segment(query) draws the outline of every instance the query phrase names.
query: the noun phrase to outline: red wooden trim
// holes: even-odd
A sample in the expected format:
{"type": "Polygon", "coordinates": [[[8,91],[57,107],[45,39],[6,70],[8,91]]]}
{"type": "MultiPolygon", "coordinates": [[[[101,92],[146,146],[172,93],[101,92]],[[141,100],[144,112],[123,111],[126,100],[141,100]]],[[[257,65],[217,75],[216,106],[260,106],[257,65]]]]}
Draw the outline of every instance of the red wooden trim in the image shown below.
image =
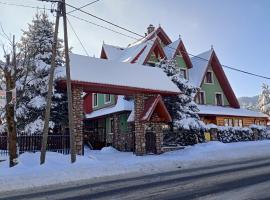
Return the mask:
{"type": "MultiPolygon", "coordinates": [[[[72,82],[71,80],[73,88],[75,86],[83,87],[84,92],[95,93],[113,94],[118,95],[131,95],[140,93],[149,94],[160,94],[165,96],[176,95],[180,94],[180,92],[174,92],[158,90],[149,89],[133,87],[126,86],[122,86],[109,84],[91,83],[92,82],[77,81],[73,80],[72,82]]],[[[66,86],[66,81],[64,80],[59,80],[59,85],[63,88],[67,87],[66,86]]]]}
{"type": "MultiPolygon", "coordinates": [[[[187,65],[188,70],[189,69],[192,68],[192,63],[188,54],[184,45],[183,41],[181,40],[177,48],[177,50],[179,50],[181,54],[182,55],[184,60],[187,65]]],[[[176,54],[177,56],[177,51],[176,51],[173,57],[175,58],[176,54]]]]}
{"type": "MultiPolygon", "coordinates": [[[[211,64],[213,70],[216,76],[225,95],[226,96],[231,107],[236,108],[240,108],[240,105],[229,82],[221,65],[214,51],[214,49],[207,64],[208,66],[205,71],[203,75],[204,78],[205,77],[205,75],[207,71],[210,64],[211,64]]],[[[204,80],[205,79],[203,78],[201,84],[199,85],[203,85],[202,84],[204,80]]]]}
{"type": "Polygon", "coordinates": [[[163,101],[161,96],[159,95],[155,97],[150,97],[145,103],[145,108],[143,112],[140,117],[141,121],[150,121],[151,118],[154,112],[154,111],[158,111],[157,112],[159,116],[163,116],[164,122],[171,122],[172,120],[172,119],[163,101]],[[145,115],[148,111],[149,113],[146,119],[143,119],[145,115]],[[160,106],[158,110],[157,107],[157,106],[160,106]],[[152,110],[149,110],[150,109],[152,110]]]}
{"type": "Polygon", "coordinates": [[[102,47],[100,58],[104,59],[108,59],[108,58],[104,49],[104,47],[102,47]]]}
{"type": "Polygon", "coordinates": [[[222,67],[222,66],[219,61],[214,51],[213,52],[213,56],[211,60],[211,65],[216,76],[219,81],[224,93],[226,96],[231,106],[235,108],[240,108],[240,105],[230,84],[222,67]]]}
{"type": "Polygon", "coordinates": [[[152,37],[146,38],[149,40],[153,39],[155,36],[156,35],[160,38],[165,45],[167,45],[171,43],[172,43],[172,42],[166,33],[163,29],[164,28],[158,27],[151,36],[152,37]]]}
{"type": "Polygon", "coordinates": [[[92,112],[93,111],[92,104],[92,93],[89,93],[85,95],[83,99],[83,100],[84,113],[88,113],[87,114],[92,112]]]}
{"type": "Polygon", "coordinates": [[[157,50],[161,54],[161,58],[165,58],[165,56],[166,56],[164,51],[159,42],[157,38],[154,42],[154,43],[151,48],[143,63],[143,65],[145,65],[149,59],[151,55],[151,54],[156,48],[157,50]]]}
{"type": "Polygon", "coordinates": [[[145,46],[135,57],[131,62],[131,63],[135,63],[136,61],[140,56],[146,48],[147,45],[145,45],[145,46]]]}

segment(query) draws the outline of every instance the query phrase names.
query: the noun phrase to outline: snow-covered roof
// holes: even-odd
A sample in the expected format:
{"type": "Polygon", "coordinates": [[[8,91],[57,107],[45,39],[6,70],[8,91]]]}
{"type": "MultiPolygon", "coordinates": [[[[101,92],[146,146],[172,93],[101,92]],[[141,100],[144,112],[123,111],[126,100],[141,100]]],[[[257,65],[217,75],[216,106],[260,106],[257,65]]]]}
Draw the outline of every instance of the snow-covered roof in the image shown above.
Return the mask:
{"type": "Polygon", "coordinates": [[[132,100],[128,101],[124,99],[124,96],[120,95],[119,94],[116,104],[110,107],[108,107],[94,111],[89,114],[86,114],[85,117],[87,119],[95,118],[107,115],[114,113],[125,111],[132,111],[134,107],[134,101],[132,100]]]}
{"type": "Polygon", "coordinates": [[[134,122],[135,116],[135,112],[134,108],[133,108],[127,120],[127,122],[134,122]]]}
{"type": "Polygon", "coordinates": [[[189,80],[191,84],[197,87],[200,87],[201,84],[208,66],[209,61],[213,52],[212,48],[211,50],[205,52],[191,58],[191,61],[193,66],[189,71],[189,80]]]}
{"type": "Polygon", "coordinates": [[[108,60],[114,60],[118,58],[123,52],[124,48],[123,48],[116,46],[106,44],[102,44],[104,45],[102,46],[104,50],[108,60]]]}
{"type": "MultiPolygon", "coordinates": [[[[84,56],[75,54],[70,54],[71,74],[71,80],[74,82],[82,82],[95,84],[125,87],[128,88],[147,90],[158,93],[179,93],[181,92],[178,88],[167,76],[162,69],[146,66],[135,64],[131,64],[120,62],[112,61],[84,56]]],[[[65,70],[62,69],[62,76],[66,75],[65,74],[65,70]]]]}
{"type": "Polygon", "coordinates": [[[175,54],[176,51],[178,47],[180,42],[181,42],[181,38],[178,39],[170,44],[164,47],[164,51],[166,55],[166,56],[168,59],[172,59],[175,54]]]}
{"type": "Polygon", "coordinates": [[[268,119],[268,116],[262,113],[242,108],[235,108],[219,106],[209,105],[198,105],[199,111],[200,109],[199,114],[212,115],[220,115],[229,116],[254,117],[267,117],[268,119]]]}

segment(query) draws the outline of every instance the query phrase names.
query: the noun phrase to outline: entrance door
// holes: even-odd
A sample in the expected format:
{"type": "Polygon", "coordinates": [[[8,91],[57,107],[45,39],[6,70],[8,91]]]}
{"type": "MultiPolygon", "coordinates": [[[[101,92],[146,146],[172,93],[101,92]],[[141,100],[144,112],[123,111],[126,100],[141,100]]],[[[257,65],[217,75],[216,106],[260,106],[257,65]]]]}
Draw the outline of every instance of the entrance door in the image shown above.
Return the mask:
{"type": "Polygon", "coordinates": [[[146,153],[156,153],[156,139],[155,132],[153,131],[146,131],[145,137],[146,141],[146,153]]]}

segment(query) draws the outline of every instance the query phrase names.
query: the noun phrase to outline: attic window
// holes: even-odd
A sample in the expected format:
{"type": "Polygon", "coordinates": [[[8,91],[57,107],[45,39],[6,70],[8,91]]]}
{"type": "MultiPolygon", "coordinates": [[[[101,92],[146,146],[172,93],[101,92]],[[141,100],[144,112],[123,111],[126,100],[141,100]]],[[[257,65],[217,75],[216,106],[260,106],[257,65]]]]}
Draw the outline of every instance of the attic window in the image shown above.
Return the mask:
{"type": "Polygon", "coordinates": [[[185,69],[180,69],[180,76],[185,79],[187,79],[187,70],[185,69]]]}
{"type": "Polygon", "coordinates": [[[223,104],[223,98],[221,93],[216,93],[216,105],[218,106],[222,106],[223,104]]]}
{"type": "Polygon", "coordinates": [[[207,71],[206,74],[205,79],[205,83],[213,83],[213,73],[211,71],[207,71]]]}

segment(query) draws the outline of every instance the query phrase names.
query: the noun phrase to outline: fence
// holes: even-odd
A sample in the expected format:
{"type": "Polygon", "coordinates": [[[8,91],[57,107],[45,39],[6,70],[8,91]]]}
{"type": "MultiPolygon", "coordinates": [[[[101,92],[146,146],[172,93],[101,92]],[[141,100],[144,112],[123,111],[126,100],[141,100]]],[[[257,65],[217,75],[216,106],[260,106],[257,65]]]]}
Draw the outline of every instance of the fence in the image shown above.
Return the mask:
{"type": "MultiPolygon", "coordinates": [[[[25,152],[36,152],[41,150],[42,140],[42,135],[38,134],[28,135],[24,134],[20,134],[17,138],[18,146],[18,150],[19,154],[21,154],[25,152]]],[[[65,154],[69,154],[70,150],[70,139],[68,134],[57,134],[56,133],[48,135],[47,147],[47,151],[57,152],[60,153],[65,154]]],[[[8,138],[6,133],[0,133],[0,155],[7,155],[8,153],[8,138]]]]}

